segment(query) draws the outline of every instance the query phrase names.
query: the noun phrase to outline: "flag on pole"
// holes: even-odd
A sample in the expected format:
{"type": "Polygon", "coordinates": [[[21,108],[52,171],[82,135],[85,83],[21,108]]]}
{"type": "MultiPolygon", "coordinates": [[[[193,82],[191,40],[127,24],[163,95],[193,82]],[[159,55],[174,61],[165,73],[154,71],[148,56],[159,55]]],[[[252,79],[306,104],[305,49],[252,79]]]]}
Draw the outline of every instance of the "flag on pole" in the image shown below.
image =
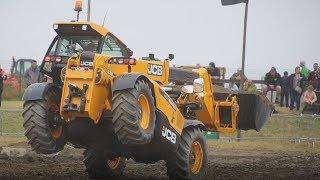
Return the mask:
{"type": "Polygon", "coordinates": [[[222,5],[225,6],[237,4],[242,3],[247,3],[247,0],[221,0],[222,5]]]}

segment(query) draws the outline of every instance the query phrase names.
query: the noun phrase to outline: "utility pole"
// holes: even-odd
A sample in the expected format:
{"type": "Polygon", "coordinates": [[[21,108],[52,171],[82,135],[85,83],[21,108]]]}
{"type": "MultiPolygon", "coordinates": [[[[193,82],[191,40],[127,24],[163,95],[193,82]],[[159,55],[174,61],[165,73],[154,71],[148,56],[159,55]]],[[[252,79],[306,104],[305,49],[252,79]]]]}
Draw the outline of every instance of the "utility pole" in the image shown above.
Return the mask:
{"type": "Polygon", "coordinates": [[[87,21],[89,22],[90,21],[91,11],[91,0],[88,0],[87,5],[88,6],[87,9],[87,21]]]}
{"type": "MultiPolygon", "coordinates": [[[[243,34],[243,38],[242,53],[242,64],[241,69],[242,73],[241,74],[240,87],[240,91],[243,91],[243,88],[245,80],[245,67],[246,49],[246,44],[247,32],[247,28],[248,10],[249,0],[221,0],[222,5],[225,6],[237,4],[241,3],[245,3],[245,10],[243,34]]],[[[241,137],[241,130],[237,130],[237,141],[240,141],[241,137]]]]}
{"type": "Polygon", "coordinates": [[[244,80],[245,72],[245,66],[246,52],[246,48],[247,26],[248,12],[248,8],[249,0],[247,0],[247,2],[245,4],[245,11],[244,22],[243,39],[242,56],[242,65],[241,70],[242,68],[241,86],[241,92],[243,89],[243,87],[245,79],[244,80]]]}

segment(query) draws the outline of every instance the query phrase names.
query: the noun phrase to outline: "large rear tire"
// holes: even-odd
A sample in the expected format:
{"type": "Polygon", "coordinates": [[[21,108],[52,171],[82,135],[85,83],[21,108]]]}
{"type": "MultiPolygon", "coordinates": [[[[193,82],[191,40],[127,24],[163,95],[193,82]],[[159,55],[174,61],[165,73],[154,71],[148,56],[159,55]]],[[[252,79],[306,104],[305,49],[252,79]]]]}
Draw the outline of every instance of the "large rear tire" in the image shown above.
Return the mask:
{"type": "Polygon", "coordinates": [[[197,127],[188,127],[183,130],[181,141],[176,151],[169,154],[166,160],[167,173],[171,179],[202,179],[206,173],[207,163],[207,147],[204,135],[201,129],[197,127]]]}
{"type": "Polygon", "coordinates": [[[28,143],[35,152],[42,154],[50,154],[55,153],[61,151],[66,143],[66,131],[65,124],[58,125],[54,124],[54,118],[59,117],[59,110],[60,98],[58,91],[52,88],[45,94],[44,100],[26,101],[23,106],[23,111],[22,115],[24,119],[23,125],[25,129],[25,135],[28,139],[28,143]]]}
{"type": "Polygon", "coordinates": [[[118,139],[122,144],[129,145],[141,145],[148,144],[151,140],[154,134],[155,122],[156,117],[155,112],[155,107],[154,100],[151,89],[147,83],[142,80],[138,80],[135,84],[134,88],[116,91],[114,91],[112,112],[113,116],[112,120],[115,133],[118,139]]]}
{"type": "Polygon", "coordinates": [[[104,178],[113,177],[113,178],[121,176],[123,174],[125,167],[125,158],[121,157],[112,158],[112,159],[108,158],[103,152],[91,149],[87,149],[84,153],[84,163],[86,167],[86,170],[90,178],[104,178]]]}

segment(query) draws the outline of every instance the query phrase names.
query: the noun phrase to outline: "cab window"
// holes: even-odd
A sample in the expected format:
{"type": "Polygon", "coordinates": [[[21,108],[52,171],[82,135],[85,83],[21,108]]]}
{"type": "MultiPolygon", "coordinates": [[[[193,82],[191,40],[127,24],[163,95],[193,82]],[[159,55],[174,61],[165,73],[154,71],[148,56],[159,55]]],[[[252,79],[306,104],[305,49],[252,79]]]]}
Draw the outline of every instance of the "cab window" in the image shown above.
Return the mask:
{"type": "Polygon", "coordinates": [[[49,55],[54,56],[52,55],[59,56],[68,57],[75,53],[75,51],[85,51],[98,52],[98,47],[100,39],[99,37],[91,36],[61,36],[63,37],[59,37],[48,51],[49,55]]]}
{"type": "Polygon", "coordinates": [[[55,55],[58,42],[57,38],[54,43],[51,48],[50,47],[49,54],[47,54],[51,56],[55,55]]]}
{"type": "Polygon", "coordinates": [[[104,42],[102,48],[101,54],[105,54],[114,57],[123,57],[128,56],[128,54],[125,49],[123,45],[113,36],[111,34],[107,34],[104,40],[104,42]]]}

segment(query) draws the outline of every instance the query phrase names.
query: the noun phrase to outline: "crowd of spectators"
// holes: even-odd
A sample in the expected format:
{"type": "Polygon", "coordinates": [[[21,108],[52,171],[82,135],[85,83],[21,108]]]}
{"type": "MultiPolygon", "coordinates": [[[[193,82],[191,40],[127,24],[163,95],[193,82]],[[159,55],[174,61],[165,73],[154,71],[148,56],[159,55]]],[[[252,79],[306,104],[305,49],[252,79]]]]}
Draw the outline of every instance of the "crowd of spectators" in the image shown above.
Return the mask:
{"type": "Polygon", "coordinates": [[[303,61],[298,65],[300,66],[295,67],[294,72],[290,74],[286,71],[284,72],[282,78],[279,73],[277,73],[275,67],[271,68],[270,72],[267,73],[264,80],[265,84],[262,87],[263,94],[266,95],[268,91],[272,90],[277,92],[277,98],[276,102],[279,102],[281,107],[287,107],[291,110],[297,109],[295,110],[299,111],[300,109],[301,99],[304,106],[302,113],[303,113],[308,109],[312,110],[315,115],[319,112],[319,107],[317,104],[317,99],[316,92],[320,90],[320,71],[318,63],[313,63],[313,70],[311,71],[306,67],[306,63],[303,61]],[[290,103],[288,102],[290,98],[290,103]]]}
{"type": "MultiPolygon", "coordinates": [[[[265,82],[261,86],[261,94],[266,96],[270,90],[275,94],[275,102],[279,104],[281,107],[288,108],[292,110],[301,111],[300,104],[304,105],[301,113],[303,113],[307,110],[311,110],[314,114],[318,114],[320,105],[317,104],[317,94],[320,90],[320,70],[318,62],[313,64],[313,70],[308,69],[305,62],[301,61],[299,65],[294,68],[291,73],[284,71],[282,77],[275,67],[272,67],[269,72],[265,74],[263,82],[265,82]]],[[[230,81],[225,87],[231,90],[236,91],[240,90],[251,93],[259,93],[256,85],[242,73],[241,69],[239,69],[230,77],[230,81]],[[241,79],[245,80],[243,86],[241,87],[241,79]]],[[[215,73],[211,75],[217,80],[219,75],[218,70],[215,70],[215,73]]],[[[214,69],[218,69],[215,66],[214,64],[214,69]]]]}

